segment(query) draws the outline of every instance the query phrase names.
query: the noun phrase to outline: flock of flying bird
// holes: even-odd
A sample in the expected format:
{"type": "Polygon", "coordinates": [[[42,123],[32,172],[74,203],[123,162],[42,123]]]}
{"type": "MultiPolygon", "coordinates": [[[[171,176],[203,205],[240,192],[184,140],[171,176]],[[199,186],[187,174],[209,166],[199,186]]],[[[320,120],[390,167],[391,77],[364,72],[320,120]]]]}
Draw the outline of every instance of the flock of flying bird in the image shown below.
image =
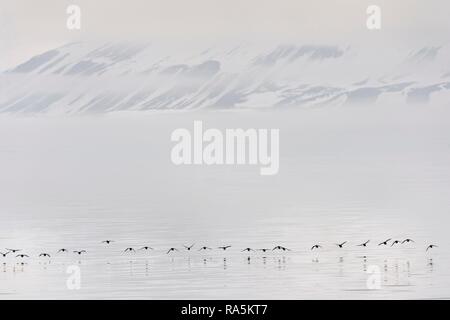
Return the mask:
{"type": "MultiPolygon", "coordinates": [[[[392,247],[399,244],[410,243],[414,243],[415,241],[409,238],[402,240],[394,240],[394,241],[391,238],[379,243],[378,246],[388,246],[391,241],[393,242],[390,245],[392,247]]],[[[265,252],[277,250],[286,251],[291,251],[291,249],[278,245],[271,249],[270,248],[254,249],[248,247],[242,250],[242,252],[259,251],[265,252]]],[[[20,253],[21,249],[12,249],[6,248],[6,253],[0,252],[0,256],[5,257],[9,254],[14,254],[18,253],[15,258],[29,258],[29,255],[20,253]]],[[[73,250],[73,254],[80,255],[87,253],[87,250],[73,250]]],[[[128,247],[122,252],[127,253],[136,252],[136,248],[128,247]]],[[[216,248],[224,251],[231,248],[231,244],[226,246],[220,246],[216,248]]],[[[154,250],[154,248],[148,246],[143,246],[137,250],[154,250]]],[[[176,247],[170,247],[166,253],[167,254],[172,252],[179,251],[176,247]]],[[[49,258],[52,256],[48,253],[40,253],[39,257],[49,258]]],[[[347,244],[347,241],[335,244],[337,247],[342,248],[347,244]]],[[[323,247],[318,244],[314,244],[310,250],[320,249],[323,247]]],[[[194,248],[195,244],[188,246],[184,245],[185,250],[190,251],[194,248]]],[[[214,248],[203,246],[198,249],[198,251],[207,250],[211,250],[214,248]]],[[[63,248],[59,249],[57,253],[68,253],[70,250],[63,248]]],[[[426,251],[434,248],[439,246],[431,244],[426,247],[426,251]]],[[[105,240],[100,242],[108,245],[115,241],[113,240],[105,240]]],[[[356,246],[365,247],[369,244],[370,240],[367,241],[356,246]]]]}

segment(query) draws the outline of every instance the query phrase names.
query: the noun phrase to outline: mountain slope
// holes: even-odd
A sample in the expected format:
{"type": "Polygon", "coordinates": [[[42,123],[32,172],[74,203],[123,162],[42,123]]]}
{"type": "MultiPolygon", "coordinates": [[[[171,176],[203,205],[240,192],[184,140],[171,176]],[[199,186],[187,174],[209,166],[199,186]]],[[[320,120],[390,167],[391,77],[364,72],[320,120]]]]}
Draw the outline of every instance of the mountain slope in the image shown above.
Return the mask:
{"type": "Polygon", "coordinates": [[[450,53],[449,47],[427,47],[402,53],[388,50],[378,57],[373,51],[334,46],[286,45],[271,47],[261,47],[246,45],[190,49],[174,46],[170,47],[152,44],[106,43],[102,45],[78,42],[45,52],[1,74],[0,113],[100,113],[127,110],[167,110],[209,108],[244,108],[337,106],[348,104],[405,103],[437,103],[450,104],[450,63],[447,58],[450,53]]]}

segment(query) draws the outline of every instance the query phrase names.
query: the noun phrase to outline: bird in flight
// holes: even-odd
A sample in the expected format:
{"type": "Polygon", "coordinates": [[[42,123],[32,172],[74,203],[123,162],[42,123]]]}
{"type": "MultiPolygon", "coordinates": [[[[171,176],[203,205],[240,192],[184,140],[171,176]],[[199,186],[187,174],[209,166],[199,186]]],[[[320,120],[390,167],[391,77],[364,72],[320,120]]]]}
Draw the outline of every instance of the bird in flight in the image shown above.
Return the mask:
{"type": "Polygon", "coordinates": [[[105,240],[100,243],[103,243],[109,244],[115,241],[113,240],[105,240]]]}
{"type": "Polygon", "coordinates": [[[274,247],[272,250],[272,251],[275,250],[292,251],[291,250],[285,247],[281,246],[277,245],[279,246],[274,247]]]}
{"type": "Polygon", "coordinates": [[[10,253],[12,252],[9,251],[5,253],[1,252],[0,251],[0,256],[1,254],[4,258],[5,257],[10,253]]]}
{"type": "Polygon", "coordinates": [[[256,249],[259,251],[266,252],[272,250],[267,248],[263,248],[261,249],[256,249]]]}
{"type": "Polygon", "coordinates": [[[204,246],[202,247],[197,251],[206,250],[211,250],[212,248],[204,246]]]}
{"type": "Polygon", "coordinates": [[[254,250],[250,248],[246,248],[242,250],[242,252],[246,251],[251,252],[249,251],[254,251],[254,250]]]}
{"type": "Polygon", "coordinates": [[[340,248],[344,248],[343,247],[347,242],[346,240],[345,242],[339,244],[335,244],[340,248]]]}
{"type": "Polygon", "coordinates": [[[25,254],[19,254],[17,255],[16,256],[16,257],[23,258],[28,258],[29,256],[25,254]]]}
{"type": "Polygon", "coordinates": [[[64,252],[66,252],[67,254],[68,250],[64,248],[61,249],[59,249],[57,253],[64,252]]]}
{"type": "Polygon", "coordinates": [[[383,245],[387,245],[390,240],[393,240],[390,238],[386,240],[385,241],[378,244],[378,246],[383,245]]]}
{"type": "Polygon", "coordinates": [[[370,241],[371,240],[367,240],[367,241],[361,244],[357,245],[358,246],[366,247],[367,245],[370,241]]]}
{"type": "Polygon", "coordinates": [[[42,253],[38,256],[41,257],[46,257],[50,258],[51,257],[50,254],[46,253],[42,253]]]}
{"type": "Polygon", "coordinates": [[[397,244],[401,243],[401,241],[397,240],[395,240],[391,245],[391,247],[397,244]]]}
{"type": "Polygon", "coordinates": [[[151,247],[148,246],[144,246],[139,249],[140,250],[155,250],[151,247]]]}
{"type": "Polygon", "coordinates": [[[21,251],[21,249],[12,249],[6,248],[6,250],[11,251],[9,252],[15,253],[19,251],[21,251]]]}
{"type": "Polygon", "coordinates": [[[123,251],[126,252],[135,252],[135,249],[134,249],[130,247],[128,248],[127,248],[123,251]]]}
{"type": "Polygon", "coordinates": [[[194,246],[196,244],[193,244],[189,246],[183,245],[184,246],[186,250],[190,251],[194,246]]]}
{"type": "Polygon", "coordinates": [[[426,250],[427,251],[430,249],[432,249],[439,246],[435,245],[432,244],[428,246],[426,250]]]}
{"type": "Polygon", "coordinates": [[[87,251],[85,250],[78,251],[76,250],[72,252],[75,253],[79,255],[84,254],[82,253],[87,253],[87,251]]]}
{"type": "Polygon", "coordinates": [[[407,243],[413,242],[414,244],[415,241],[409,238],[408,238],[404,240],[403,239],[402,244],[407,243]]]}
{"type": "Polygon", "coordinates": [[[169,253],[174,251],[178,251],[178,249],[172,247],[172,248],[169,249],[166,254],[170,254],[169,253]]]}
{"type": "Polygon", "coordinates": [[[322,246],[317,244],[313,246],[312,245],[311,250],[322,248],[322,246]]]}
{"type": "Polygon", "coordinates": [[[231,245],[226,245],[228,246],[223,246],[217,247],[220,249],[224,250],[224,251],[231,247],[231,245]]]}

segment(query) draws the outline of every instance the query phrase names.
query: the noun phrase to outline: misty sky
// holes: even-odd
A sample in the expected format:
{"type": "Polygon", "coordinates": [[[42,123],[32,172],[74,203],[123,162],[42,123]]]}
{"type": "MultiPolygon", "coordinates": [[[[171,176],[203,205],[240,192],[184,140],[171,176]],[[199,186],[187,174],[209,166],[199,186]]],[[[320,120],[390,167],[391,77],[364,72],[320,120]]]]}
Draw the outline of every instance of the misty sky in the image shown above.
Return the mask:
{"type": "Polygon", "coordinates": [[[96,39],[107,40],[151,40],[156,39],[187,40],[191,39],[272,40],[289,42],[348,44],[356,41],[375,42],[387,45],[392,43],[441,45],[447,42],[450,31],[450,20],[448,16],[450,5],[449,0],[340,0],[188,0],[41,0],[37,1],[21,0],[0,0],[0,69],[8,68],[21,62],[36,54],[71,41],[96,39]],[[366,7],[371,4],[378,4],[382,10],[382,30],[373,32],[366,29],[366,7]],[[82,10],[82,29],[78,31],[69,31],[66,27],[66,7],[71,4],[78,4],[82,10]]]}

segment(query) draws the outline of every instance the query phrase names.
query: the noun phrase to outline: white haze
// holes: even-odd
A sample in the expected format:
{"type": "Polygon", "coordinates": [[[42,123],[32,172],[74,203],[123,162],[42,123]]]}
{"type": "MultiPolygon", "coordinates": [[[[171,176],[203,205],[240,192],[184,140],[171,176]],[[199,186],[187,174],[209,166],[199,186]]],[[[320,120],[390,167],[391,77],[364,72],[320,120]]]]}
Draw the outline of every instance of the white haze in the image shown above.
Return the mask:
{"type": "Polygon", "coordinates": [[[13,277],[8,266],[0,276],[3,284],[0,292],[14,297],[171,298],[353,298],[438,298],[448,296],[448,222],[450,179],[449,108],[434,106],[428,108],[388,106],[373,109],[361,105],[347,108],[259,112],[119,113],[106,116],[60,117],[18,117],[4,116],[0,118],[0,210],[3,222],[0,226],[2,246],[22,248],[32,256],[21,277],[13,277]],[[258,166],[175,166],[170,159],[170,133],[177,128],[192,128],[193,120],[202,120],[206,128],[280,128],[280,172],[274,176],[260,176],[258,166]],[[65,289],[65,266],[75,262],[75,257],[54,256],[52,263],[43,269],[35,256],[42,250],[53,252],[64,246],[75,249],[86,248],[90,254],[81,259],[84,290],[74,292],[65,289]],[[361,255],[367,255],[367,264],[382,266],[387,263],[386,281],[380,291],[365,291],[367,276],[362,268],[361,255]],[[220,252],[165,255],[166,248],[190,243],[213,246],[231,244],[234,248],[224,256],[220,252]],[[264,261],[258,253],[252,253],[250,265],[240,251],[244,247],[270,247],[277,244],[286,245],[294,250],[284,255],[272,252],[264,261]],[[402,239],[411,236],[417,243],[396,248],[379,248],[376,243],[390,237],[402,239]],[[154,245],[155,252],[126,256],[121,252],[125,246],[154,245]],[[118,241],[109,249],[102,247],[98,242],[108,237],[118,241]],[[372,238],[371,246],[364,253],[354,245],[372,238]],[[334,243],[349,240],[349,247],[337,253],[334,243]],[[318,242],[325,246],[323,252],[310,252],[310,246],[318,242]],[[435,242],[441,247],[426,254],[425,246],[435,242]],[[202,284],[201,289],[191,285],[199,280],[202,284]],[[427,264],[432,257],[434,268],[427,264]],[[46,282],[46,290],[38,284],[46,282]],[[225,256],[229,267],[223,266],[225,256]],[[296,279],[288,282],[279,279],[296,279]]]}

